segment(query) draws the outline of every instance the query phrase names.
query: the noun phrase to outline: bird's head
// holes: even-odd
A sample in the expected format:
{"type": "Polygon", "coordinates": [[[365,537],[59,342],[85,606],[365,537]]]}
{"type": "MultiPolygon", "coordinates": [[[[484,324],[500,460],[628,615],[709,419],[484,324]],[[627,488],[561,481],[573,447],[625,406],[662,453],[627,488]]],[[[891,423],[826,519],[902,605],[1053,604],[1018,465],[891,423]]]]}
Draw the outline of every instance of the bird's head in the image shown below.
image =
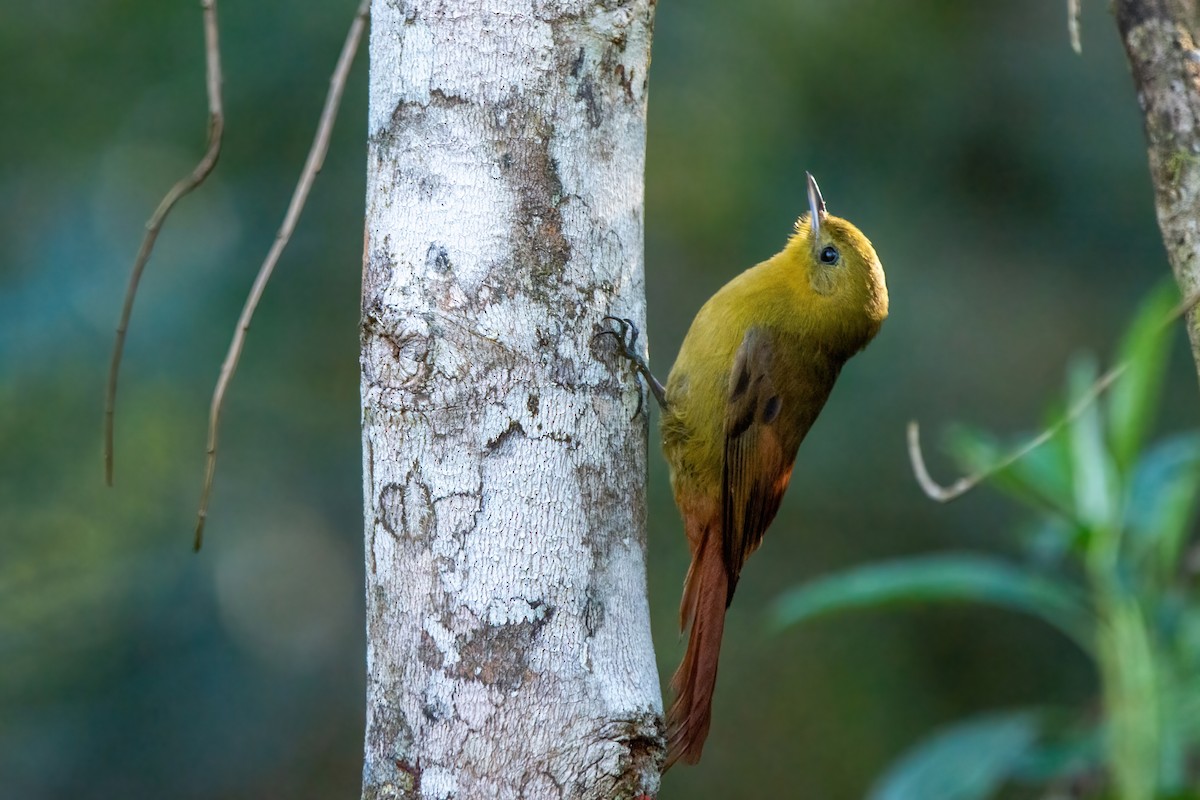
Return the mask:
{"type": "Polygon", "coordinates": [[[888,296],[883,268],[871,243],[859,229],[847,220],[829,214],[817,183],[811,174],[806,173],[809,213],[800,217],[786,250],[805,272],[813,292],[846,315],[863,316],[877,326],[888,315],[888,296]]]}

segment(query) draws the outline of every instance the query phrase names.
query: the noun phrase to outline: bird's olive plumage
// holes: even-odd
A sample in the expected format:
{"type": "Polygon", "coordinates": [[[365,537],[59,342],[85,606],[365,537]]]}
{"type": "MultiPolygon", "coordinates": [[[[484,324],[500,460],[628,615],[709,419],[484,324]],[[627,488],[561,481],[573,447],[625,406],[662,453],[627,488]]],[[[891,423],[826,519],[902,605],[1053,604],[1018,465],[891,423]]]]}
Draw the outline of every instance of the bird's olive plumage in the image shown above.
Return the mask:
{"type": "Polygon", "coordinates": [[[668,712],[668,767],[678,759],[697,761],[708,730],[724,616],[746,558],[758,547],[788,484],[797,450],[824,405],[844,363],[871,341],[889,311],[883,269],[869,240],[850,222],[827,214],[814,181],[809,177],[810,213],[802,217],[782,252],[735,277],[704,304],[692,323],[667,382],[661,430],[675,498],[683,516],[692,554],[681,607],[681,628],[691,624],[687,653],[672,681],[677,697],[668,712]]]}
{"type": "MultiPolygon", "coordinates": [[[[820,239],[840,249],[840,263],[830,266],[816,260],[807,217],[801,218],[796,232],[782,252],[735,277],[706,302],[693,320],[667,382],[667,407],[662,419],[663,445],[672,468],[672,483],[677,491],[712,491],[720,479],[726,416],[730,407],[731,370],[737,353],[749,331],[758,330],[769,343],[773,354],[771,375],[783,397],[791,401],[785,419],[812,422],[820,410],[843,363],[871,340],[887,315],[888,299],[882,268],[870,242],[849,221],[826,215],[820,239]]],[[[800,439],[809,425],[801,425],[800,439]]]]}

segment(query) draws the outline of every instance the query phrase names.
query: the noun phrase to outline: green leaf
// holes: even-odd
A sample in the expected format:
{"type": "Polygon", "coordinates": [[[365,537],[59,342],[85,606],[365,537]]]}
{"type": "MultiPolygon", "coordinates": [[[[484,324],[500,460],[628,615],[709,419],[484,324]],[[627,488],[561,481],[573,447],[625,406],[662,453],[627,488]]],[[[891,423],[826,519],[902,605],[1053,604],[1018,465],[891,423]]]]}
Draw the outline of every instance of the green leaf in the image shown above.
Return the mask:
{"type": "Polygon", "coordinates": [[[1200,736],[1200,693],[1197,685],[1195,663],[1185,656],[1163,671],[1160,689],[1162,713],[1162,742],[1160,746],[1161,762],[1159,788],[1177,791],[1197,782],[1193,779],[1195,745],[1200,736]]]}
{"type": "Polygon", "coordinates": [[[1029,712],[1011,712],[986,716],[952,726],[942,730],[904,754],[873,787],[869,795],[870,800],[981,800],[993,796],[1036,743],[1039,727],[1037,716],[1029,712]]]}
{"type": "Polygon", "coordinates": [[[1156,288],[1143,302],[1126,332],[1118,349],[1118,362],[1129,362],[1126,372],[1110,390],[1108,406],[1108,427],[1113,453],[1123,471],[1131,467],[1150,429],[1162,390],[1172,339],[1163,323],[1180,297],[1176,284],[1168,280],[1156,288]]]}
{"type": "Polygon", "coordinates": [[[1082,728],[1077,721],[1067,727],[1042,718],[1039,742],[1028,750],[1010,772],[1013,779],[1024,784],[1034,783],[1041,784],[1068,779],[1074,776],[1101,772],[1105,754],[1104,743],[1105,732],[1102,725],[1092,724],[1082,728]]]}
{"type": "Polygon", "coordinates": [[[1039,515],[1017,529],[1023,546],[1023,550],[1028,566],[1039,572],[1062,568],[1084,543],[1081,534],[1081,527],[1058,515],[1039,515]]]}
{"type": "Polygon", "coordinates": [[[1172,630],[1173,640],[1178,651],[1178,661],[1173,664],[1184,675],[1188,676],[1187,692],[1195,699],[1195,724],[1190,728],[1195,731],[1196,738],[1200,740],[1200,608],[1194,604],[1184,605],[1172,630]]]}
{"type": "MultiPolygon", "coordinates": [[[[1068,425],[1068,439],[1073,481],[1075,516],[1095,535],[1098,531],[1106,534],[1101,547],[1114,546],[1119,528],[1119,484],[1116,467],[1106,444],[1099,409],[1094,402],[1087,405],[1068,425]]],[[[1069,408],[1074,408],[1092,388],[1097,378],[1096,362],[1089,358],[1076,358],[1071,363],[1068,376],[1069,408]]],[[[1113,552],[1105,556],[1116,556],[1113,552]]]]}
{"type": "Polygon", "coordinates": [[[1200,484],[1200,433],[1192,432],[1171,437],[1153,447],[1137,464],[1133,473],[1125,518],[1137,556],[1144,563],[1148,558],[1156,578],[1164,580],[1175,574],[1193,516],[1200,484]]]}
{"type": "Polygon", "coordinates": [[[1091,616],[1077,593],[1072,589],[1001,560],[969,555],[936,555],[919,557],[860,567],[799,586],[783,594],[774,605],[771,614],[772,626],[778,629],[821,616],[847,610],[935,601],[974,602],[996,605],[1032,614],[1060,629],[1087,651],[1091,649],[1092,627],[1091,616]]]}
{"type": "MultiPolygon", "coordinates": [[[[1026,505],[1039,510],[1049,507],[1069,517],[1073,516],[1073,501],[1070,465],[1062,435],[1058,435],[993,476],[990,481],[998,489],[1026,505]]],[[[1036,434],[1018,438],[1005,447],[987,433],[963,426],[955,426],[949,433],[948,446],[967,472],[988,470],[1036,434]]]]}

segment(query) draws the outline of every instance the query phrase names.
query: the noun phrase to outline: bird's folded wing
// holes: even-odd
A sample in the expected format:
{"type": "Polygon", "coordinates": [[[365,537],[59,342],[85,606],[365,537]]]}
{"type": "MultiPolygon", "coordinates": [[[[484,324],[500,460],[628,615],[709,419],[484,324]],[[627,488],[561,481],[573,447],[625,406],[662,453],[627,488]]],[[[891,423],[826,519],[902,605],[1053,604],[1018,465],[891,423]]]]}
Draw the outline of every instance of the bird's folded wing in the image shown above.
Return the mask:
{"type": "Polygon", "coordinates": [[[726,570],[729,577],[727,603],[731,600],[742,567],[749,556],[761,543],[764,532],[776,514],[790,478],[792,465],[784,448],[779,426],[785,410],[772,377],[774,346],[769,333],[760,327],[748,329],[735,356],[730,378],[724,430],[724,458],[722,480],[722,532],[726,570]]]}

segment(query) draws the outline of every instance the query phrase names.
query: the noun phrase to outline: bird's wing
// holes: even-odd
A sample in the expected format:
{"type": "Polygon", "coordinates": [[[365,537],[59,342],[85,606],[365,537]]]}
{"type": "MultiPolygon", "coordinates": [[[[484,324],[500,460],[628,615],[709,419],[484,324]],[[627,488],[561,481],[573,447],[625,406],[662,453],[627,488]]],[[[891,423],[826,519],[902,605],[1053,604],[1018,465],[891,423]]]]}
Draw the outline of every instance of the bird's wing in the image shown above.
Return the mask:
{"type": "Polygon", "coordinates": [[[728,583],[727,605],[733,594],[741,570],[747,558],[759,545],[766,529],[776,514],[791,474],[792,464],[784,445],[779,423],[787,411],[772,379],[774,344],[769,333],[761,328],[751,328],[745,335],[735,358],[730,376],[724,433],[724,459],[722,479],[722,534],[728,583]]]}

